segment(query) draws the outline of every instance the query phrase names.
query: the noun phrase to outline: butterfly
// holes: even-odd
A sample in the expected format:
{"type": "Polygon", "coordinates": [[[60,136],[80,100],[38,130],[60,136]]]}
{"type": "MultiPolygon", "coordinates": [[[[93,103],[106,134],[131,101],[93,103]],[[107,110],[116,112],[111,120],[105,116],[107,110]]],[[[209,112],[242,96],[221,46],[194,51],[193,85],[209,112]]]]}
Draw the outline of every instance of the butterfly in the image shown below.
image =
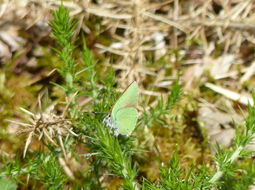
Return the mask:
{"type": "Polygon", "coordinates": [[[132,133],[136,126],[136,125],[138,118],[138,112],[136,108],[138,101],[138,86],[136,82],[134,80],[134,82],[130,84],[117,101],[111,110],[111,113],[106,116],[103,121],[108,127],[110,127],[116,136],[120,134],[128,136],[132,133]]]}

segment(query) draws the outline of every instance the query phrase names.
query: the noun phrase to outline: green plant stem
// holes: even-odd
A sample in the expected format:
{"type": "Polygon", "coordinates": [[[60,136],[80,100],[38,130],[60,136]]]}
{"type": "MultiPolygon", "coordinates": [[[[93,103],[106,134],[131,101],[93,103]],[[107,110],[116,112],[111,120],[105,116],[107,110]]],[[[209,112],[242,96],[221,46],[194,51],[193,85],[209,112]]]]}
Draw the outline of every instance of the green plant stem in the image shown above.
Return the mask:
{"type": "MultiPolygon", "coordinates": [[[[239,146],[232,154],[229,158],[225,163],[229,163],[232,164],[239,156],[241,152],[244,148],[243,146],[239,146]]],[[[210,180],[209,182],[211,183],[215,183],[216,182],[221,178],[224,173],[223,171],[219,170],[213,175],[213,176],[210,180]]]]}
{"type": "Polygon", "coordinates": [[[215,183],[216,182],[222,177],[223,173],[223,172],[219,170],[219,171],[216,172],[210,180],[209,182],[211,183],[215,183]]]}

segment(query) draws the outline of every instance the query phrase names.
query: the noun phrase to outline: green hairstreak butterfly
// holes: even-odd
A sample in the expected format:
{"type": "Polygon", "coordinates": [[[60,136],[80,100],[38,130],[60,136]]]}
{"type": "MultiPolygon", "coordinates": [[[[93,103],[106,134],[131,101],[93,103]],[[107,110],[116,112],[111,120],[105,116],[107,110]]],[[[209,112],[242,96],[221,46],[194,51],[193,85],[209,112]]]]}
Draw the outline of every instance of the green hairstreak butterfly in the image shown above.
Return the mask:
{"type": "Polygon", "coordinates": [[[116,135],[120,134],[129,136],[133,131],[135,129],[138,118],[138,112],[136,108],[138,101],[138,86],[136,82],[132,82],[129,86],[123,93],[114,105],[111,111],[111,113],[104,118],[103,122],[113,130],[115,135],[116,135]]]}

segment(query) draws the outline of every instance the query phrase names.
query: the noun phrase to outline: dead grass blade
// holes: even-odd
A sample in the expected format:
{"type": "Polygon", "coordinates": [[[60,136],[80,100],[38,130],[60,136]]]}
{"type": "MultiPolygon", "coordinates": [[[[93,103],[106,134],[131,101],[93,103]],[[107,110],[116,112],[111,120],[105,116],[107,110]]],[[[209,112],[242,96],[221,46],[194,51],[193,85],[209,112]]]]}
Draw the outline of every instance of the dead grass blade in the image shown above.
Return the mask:
{"type": "Polygon", "coordinates": [[[234,101],[236,101],[242,104],[246,105],[250,104],[253,105],[254,103],[252,98],[250,97],[245,96],[230,90],[223,88],[219,86],[217,86],[211,83],[206,83],[205,86],[218,93],[234,101]]]}

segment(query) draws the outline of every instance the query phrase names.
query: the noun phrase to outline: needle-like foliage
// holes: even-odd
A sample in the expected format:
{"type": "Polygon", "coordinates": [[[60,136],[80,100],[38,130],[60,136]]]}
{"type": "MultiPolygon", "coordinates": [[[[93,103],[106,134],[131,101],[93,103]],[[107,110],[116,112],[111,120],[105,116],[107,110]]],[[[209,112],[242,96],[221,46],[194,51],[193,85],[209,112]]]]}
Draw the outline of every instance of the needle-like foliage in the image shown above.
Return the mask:
{"type": "Polygon", "coordinates": [[[57,69],[63,78],[65,79],[66,85],[61,87],[68,93],[66,94],[72,94],[74,91],[75,69],[76,67],[75,60],[73,57],[73,52],[75,47],[72,41],[72,37],[76,25],[74,21],[69,15],[69,11],[62,5],[54,13],[54,18],[50,25],[52,29],[52,33],[56,41],[59,46],[59,48],[55,50],[63,64],[62,66],[57,69]]]}
{"type": "Polygon", "coordinates": [[[149,111],[145,110],[144,111],[144,116],[142,120],[142,123],[145,125],[150,126],[154,123],[157,122],[163,125],[164,125],[164,122],[162,120],[162,116],[163,118],[169,115],[169,114],[174,105],[177,103],[180,98],[182,94],[182,89],[180,83],[179,85],[179,80],[175,80],[173,84],[171,90],[168,95],[166,103],[161,96],[160,100],[159,98],[157,105],[154,107],[150,107],[149,111]]]}
{"type": "Polygon", "coordinates": [[[200,189],[200,190],[205,189],[210,189],[212,186],[209,181],[209,177],[210,177],[206,168],[199,169],[194,167],[190,169],[187,175],[185,177],[183,170],[184,169],[180,166],[179,159],[176,154],[174,154],[169,162],[167,166],[161,166],[160,171],[160,178],[158,181],[156,186],[146,180],[145,181],[143,188],[145,190],[149,189],[150,190],[183,190],[183,189],[187,190],[200,189]]]}
{"type": "MultiPolygon", "coordinates": [[[[219,180],[220,180],[223,175],[232,175],[235,170],[234,163],[235,162],[240,158],[246,157],[252,155],[252,152],[248,152],[246,149],[247,145],[251,144],[254,137],[255,129],[255,106],[250,104],[248,106],[248,115],[245,119],[245,122],[243,130],[237,129],[236,130],[236,135],[233,141],[233,144],[231,148],[227,150],[223,150],[218,146],[217,152],[215,158],[216,156],[216,161],[217,171],[210,180],[211,183],[215,183],[219,180]]],[[[255,96],[253,96],[253,100],[255,100],[255,96]]]]}

